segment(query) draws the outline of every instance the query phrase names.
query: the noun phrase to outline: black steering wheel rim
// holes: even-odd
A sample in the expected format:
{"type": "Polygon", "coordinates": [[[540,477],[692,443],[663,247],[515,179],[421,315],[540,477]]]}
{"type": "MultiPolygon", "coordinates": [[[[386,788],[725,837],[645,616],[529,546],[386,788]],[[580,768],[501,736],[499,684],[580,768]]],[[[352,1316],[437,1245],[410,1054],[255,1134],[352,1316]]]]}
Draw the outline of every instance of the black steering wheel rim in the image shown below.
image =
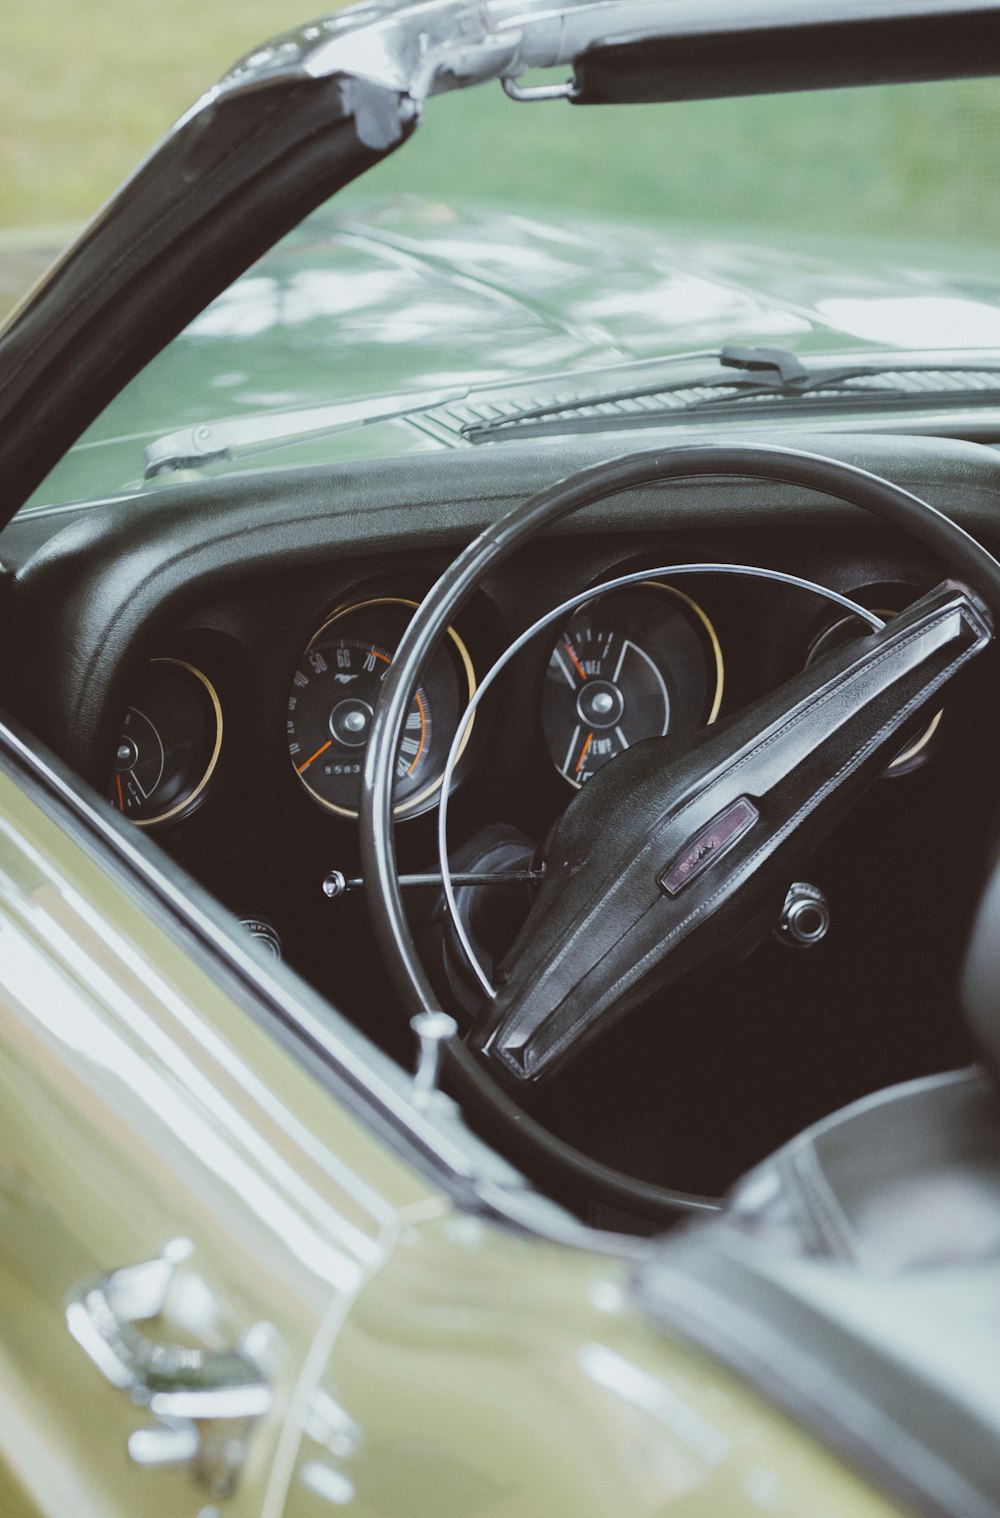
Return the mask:
{"type": "Polygon", "coordinates": [[[483,530],[440,577],[414,614],[383,683],[365,755],[360,812],[362,861],[373,928],[399,994],[412,1014],[436,1010],[438,999],[427,978],[408,927],[397,877],[392,807],[393,761],[413,691],[426,658],[489,570],[496,568],[537,532],[584,507],[628,489],[697,477],[734,477],[807,488],[862,508],[907,532],[938,554],[982,598],[995,620],[1000,620],[1000,563],[964,529],[920,497],[869,471],[814,453],[770,445],[698,444],[632,455],[589,468],[547,487],[483,530]]]}

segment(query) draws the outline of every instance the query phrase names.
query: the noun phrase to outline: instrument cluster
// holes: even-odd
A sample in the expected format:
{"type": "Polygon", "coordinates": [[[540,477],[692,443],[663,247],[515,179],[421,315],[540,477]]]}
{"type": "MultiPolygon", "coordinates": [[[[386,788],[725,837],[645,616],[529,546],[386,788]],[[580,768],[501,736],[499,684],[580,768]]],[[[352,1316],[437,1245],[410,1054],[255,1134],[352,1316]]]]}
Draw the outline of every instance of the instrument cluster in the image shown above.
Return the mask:
{"type": "MultiPolygon", "coordinates": [[[[646,739],[688,736],[728,711],[862,629],[856,618],[812,609],[811,633],[782,639],[789,647],[769,660],[773,675],[762,674],[748,641],[753,617],[724,614],[731,597],[699,578],[693,594],[667,579],[628,574],[628,582],[572,605],[561,621],[551,618],[516,657],[521,674],[495,689],[467,724],[449,785],[456,788],[473,769],[493,799],[514,779],[523,791],[547,796],[551,812],[615,757],[646,739]]],[[[282,653],[268,653],[269,626],[261,635],[256,655],[248,646],[242,688],[227,682],[190,642],[150,660],[134,674],[106,783],[112,805],[141,828],[177,823],[228,786],[223,741],[252,755],[245,785],[254,806],[283,794],[281,805],[303,811],[295,797],[335,818],[351,821],[358,817],[363,760],[379,689],[418,602],[378,587],[348,595],[296,636],[281,632],[282,653]],[[269,676],[259,674],[259,660],[271,657],[269,676]]],[[[410,707],[396,760],[395,811],[403,823],[436,807],[452,744],[479,686],[527,617],[517,603],[498,617],[493,637],[482,637],[475,611],[465,613],[472,627],[451,627],[424,670],[410,707]]],[[[903,773],[925,760],[941,718],[924,733],[913,736],[888,773],[903,773]]],[[[533,591],[536,606],[555,599],[544,582],[533,591]]]]}
{"type": "MultiPolygon", "coordinates": [[[[578,790],[603,764],[644,738],[686,733],[715,720],[722,702],[724,675],[723,649],[709,616],[695,600],[676,587],[653,579],[596,597],[577,608],[548,640],[535,715],[549,762],[568,787],[578,790]]],[[[284,700],[284,746],[291,771],[307,797],[326,812],[345,819],[357,818],[364,753],[379,688],[418,602],[401,596],[374,594],[339,604],[311,634],[295,661],[284,700]]],[[[109,800],[123,815],[144,828],[175,822],[195,811],[211,792],[223,741],[224,709],[212,677],[189,659],[160,656],[149,660],[133,680],[108,783],[109,800]]],[[[409,710],[396,762],[396,813],[400,821],[420,815],[436,805],[451,743],[485,669],[477,669],[461,631],[452,627],[424,670],[409,710]]],[[[472,721],[468,724],[452,784],[461,781],[471,749],[472,721]]]]}

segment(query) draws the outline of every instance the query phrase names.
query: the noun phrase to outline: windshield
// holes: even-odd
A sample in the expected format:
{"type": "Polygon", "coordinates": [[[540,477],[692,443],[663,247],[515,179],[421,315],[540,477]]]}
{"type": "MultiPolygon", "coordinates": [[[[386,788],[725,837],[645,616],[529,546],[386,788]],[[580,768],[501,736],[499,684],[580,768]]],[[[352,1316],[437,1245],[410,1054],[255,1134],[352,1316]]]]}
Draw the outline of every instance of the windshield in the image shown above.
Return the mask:
{"type": "MultiPolygon", "coordinates": [[[[700,380],[707,358],[732,343],[840,359],[847,353],[888,362],[898,351],[1000,365],[999,201],[995,193],[997,84],[992,80],[722,101],[585,109],[561,103],[514,104],[495,86],[434,98],[413,141],[308,219],[220,296],[115,399],[35,493],[27,508],[156,488],[213,470],[259,468],[469,445],[468,424],[504,406],[515,412],[560,398],[636,388],[636,366],[693,352],[700,380]],[[242,429],[195,460],[185,432],[237,420],[242,429]]],[[[969,399],[958,380],[934,397],[935,416],[969,399]]],[[[725,426],[710,408],[690,426],[725,426]]],[[[819,414],[831,399],[819,389],[809,402],[819,414]]]]}

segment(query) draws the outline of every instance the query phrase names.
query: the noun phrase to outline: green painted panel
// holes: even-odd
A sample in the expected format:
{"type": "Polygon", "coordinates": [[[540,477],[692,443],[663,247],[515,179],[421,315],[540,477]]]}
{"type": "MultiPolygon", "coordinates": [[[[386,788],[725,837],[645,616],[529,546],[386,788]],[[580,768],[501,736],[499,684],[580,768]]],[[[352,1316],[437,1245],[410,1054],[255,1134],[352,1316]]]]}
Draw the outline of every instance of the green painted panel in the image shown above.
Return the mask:
{"type": "Polygon", "coordinates": [[[625,1265],[512,1235],[469,1219],[453,1218],[406,1230],[384,1271],[362,1292],[338,1340],[301,1449],[288,1518],[316,1518],[343,1502],[360,1518],[447,1518],[476,1513],[536,1518],[572,1513],[575,1518],[752,1518],[893,1518],[899,1510],[735,1378],[695,1351],[652,1330],[627,1304],[625,1265]]]}
{"type": "Polygon", "coordinates": [[[286,1417],[323,1367],[330,1321],[339,1323],[365,1280],[380,1267],[402,1216],[441,1205],[427,1188],[334,1103],[310,1075],[258,1028],[165,933],[4,775],[0,778],[0,1512],[76,1518],[194,1518],[208,1497],[183,1467],[140,1469],[124,1455],[128,1436],[156,1421],[102,1376],[67,1329],[66,1303],[86,1278],[157,1257],[170,1239],[184,1238],[193,1246],[161,1315],[141,1331],[157,1343],[228,1349],[257,1324],[261,1363],[274,1392],[274,1408],[254,1431],[244,1480],[225,1510],[237,1516],[280,1511],[300,1428],[286,1417]]]}

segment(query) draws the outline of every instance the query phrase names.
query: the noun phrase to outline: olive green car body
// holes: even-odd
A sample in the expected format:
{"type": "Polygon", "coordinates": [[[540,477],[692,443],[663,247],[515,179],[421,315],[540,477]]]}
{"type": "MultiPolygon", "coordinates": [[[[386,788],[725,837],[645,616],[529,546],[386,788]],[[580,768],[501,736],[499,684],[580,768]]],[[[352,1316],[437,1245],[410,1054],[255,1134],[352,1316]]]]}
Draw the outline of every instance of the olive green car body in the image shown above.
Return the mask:
{"type": "MultiPolygon", "coordinates": [[[[552,1227],[553,1238],[467,1209],[398,1143],[391,1146],[253,1015],[192,938],[102,851],[80,812],[54,794],[40,802],[15,772],[0,775],[4,840],[0,898],[3,1203],[0,1257],[0,1509],[11,1518],[126,1518],[206,1512],[209,1495],[186,1468],[142,1468],[126,1460],[127,1439],[152,1417],[104,1379],[67,1329],[67,1305],[84,1282],[107,1270],[157,1257],[172,1238],[188,1239],[187,1292],[212,1302],[219,1344],[235,1342],[258,1322],[272,1325],[262,1354],[275,1404],[252,1431],[240,1483],[221,1509],[236,1514],[318,1518],[340,1508],[374,1518],[489,1512],[526,1518],[570,1511],[595,1518],[825,1513],[831,1518],[878,1518],[901,1511],[734,1376],[642,1319],[628,1299],[631,1253],[552,1227]]],[[[149,1331],[164,1343],[191,1331],[165,1314],[149,1331]]]]}

